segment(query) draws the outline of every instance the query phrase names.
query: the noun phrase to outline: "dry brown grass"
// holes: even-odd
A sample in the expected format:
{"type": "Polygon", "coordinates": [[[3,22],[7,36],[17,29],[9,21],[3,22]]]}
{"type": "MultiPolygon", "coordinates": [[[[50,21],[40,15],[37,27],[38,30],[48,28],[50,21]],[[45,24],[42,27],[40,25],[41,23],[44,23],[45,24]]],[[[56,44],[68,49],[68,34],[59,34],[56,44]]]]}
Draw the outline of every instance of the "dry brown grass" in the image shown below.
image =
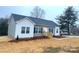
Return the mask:
{"type": "Polygon", "coordinates": [[[0,36],[0,42],[7,41],[11,40],[10,39],[10,38],[7,37],[9,36],[0,36]]]}
{"type": "Polygon", "coordinates": [[[22,41],[14,42],[9,42],[10,39],[6,36],[4,36],[0,38],[0,52],[43,52],[45,48],[50,47],[54,47],[52,48],[57,47],[71,46],[79,47],[79,38],[58,38],[46,39],[42,39],[32,40],[24,41],[26,40],[22,41]]]}

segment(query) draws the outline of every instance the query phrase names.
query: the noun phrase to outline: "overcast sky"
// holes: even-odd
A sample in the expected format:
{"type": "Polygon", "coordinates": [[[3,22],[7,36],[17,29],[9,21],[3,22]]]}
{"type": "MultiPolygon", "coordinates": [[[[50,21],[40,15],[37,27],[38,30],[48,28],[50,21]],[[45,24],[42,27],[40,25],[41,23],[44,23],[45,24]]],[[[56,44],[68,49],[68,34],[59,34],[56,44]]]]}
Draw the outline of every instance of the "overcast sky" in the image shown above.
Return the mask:
{"type": "MultiPolygon", "coordinates": [[[[32,11],[35,6],[0,6],[0,17],[6,17],[11,14],[14,13],[23,15],[30,16],[30,12],[32,11]]],[[[43,10],[44,8],[45,14],[45,19],[55,21],[57,20],[55,20],[56,16],[63,14],[64,10],[69,6],[38,6],[41,7],[43,10]]],[[[77,6],[75,7],[74,5],[75,10],[78,11],[79,11],[79,7],[77,6]]]]}

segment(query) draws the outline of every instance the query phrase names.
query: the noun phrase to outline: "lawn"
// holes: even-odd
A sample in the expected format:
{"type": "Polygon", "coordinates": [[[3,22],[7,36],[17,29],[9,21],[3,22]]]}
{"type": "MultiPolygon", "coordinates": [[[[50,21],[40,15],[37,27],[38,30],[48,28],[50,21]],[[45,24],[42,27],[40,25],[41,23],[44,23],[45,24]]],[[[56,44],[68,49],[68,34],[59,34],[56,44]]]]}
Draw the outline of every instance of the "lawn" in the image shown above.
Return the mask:
{"type": "Polygon", "coordinates": [[[9,52],[7,53],[11,52],[15,53],[18,52],[27,53],[25,52],[36,53],[40,53],[45,52],[43,53],[48,52],[49,54],[49,52],[53,53],[51,52],[74,52],[76,50],[78,53],[79,51],[79,38],[54,38],[50,39],[48,38],[44,38],[33,40],[29,40],[15,41],[11,41],[11,39],[6,36],[2,36],[1,38],[0,36],[0,52],[9,52]],[[71,50],[69,49],[72,48],[71,50]],[[74,49],[75,48],[77,49],[74,49]]]}

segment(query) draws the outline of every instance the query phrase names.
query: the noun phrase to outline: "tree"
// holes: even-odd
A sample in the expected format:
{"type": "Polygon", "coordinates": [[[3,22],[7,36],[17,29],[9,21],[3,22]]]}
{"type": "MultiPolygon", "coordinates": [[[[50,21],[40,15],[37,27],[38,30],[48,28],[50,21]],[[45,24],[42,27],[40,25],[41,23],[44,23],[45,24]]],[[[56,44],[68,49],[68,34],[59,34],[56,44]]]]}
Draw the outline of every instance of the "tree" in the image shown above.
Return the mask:
{"type": "Polygon", "coordinates": [[[68,34],[72,33],[71,32],[72,27],[73,28],[75,23],[77,20],[77,15],[73,8],[74,7],[68,7],[65,12],[65,19],[68,21],[66,22],[68,25],[68,34]]]}
{"type": "Polygon", "coordinates": [[[62,17],[62,15],[57,18],[59,22],[61,29],[62,29],[66,28],[64,29],[67,29],[69,36],[70,34],[72,31],[71,30],[74,26],[74,25],[78,18],[77,19],[77,14],[73,7],[71,6],[69,6],[65,11],[63,15],[62,17]],[[63,27],[64,27],[64,28],[63,28],[63,27]]]}
{"type": "Polygon", "coordinates": [[[61,15],[57,18],[55,19],[57,19],[59,24],[60,24],[60,29],[62,30],[66,28],[66,26],[65,17],[62,15],[61,15]]]}
{"type": "Polygon", "coordinates": [[[0,18],[0,22],[1,20],[0,25],[0,35],[2,36],[3,35],[7,35],[8,31],[8,19],[6,18],[0,18]]]}
{"type": "Polygon", "coordinates": [[[32,18],[33,17],[40,18],[44,18],[45,14],[45,11],[44,10],[37,6],[36,6],[31,13],[32,18]]]}

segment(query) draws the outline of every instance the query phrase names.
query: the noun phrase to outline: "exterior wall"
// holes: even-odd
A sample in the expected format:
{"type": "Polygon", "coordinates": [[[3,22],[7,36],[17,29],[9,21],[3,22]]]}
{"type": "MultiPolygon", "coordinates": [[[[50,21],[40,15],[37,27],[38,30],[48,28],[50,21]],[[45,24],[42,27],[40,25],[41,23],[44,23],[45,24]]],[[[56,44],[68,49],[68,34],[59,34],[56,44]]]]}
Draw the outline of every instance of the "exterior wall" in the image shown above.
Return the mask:
{"type": "MultiPolygon", "coordinates": [[[[26,18],[16,22],[16,24],[13,18],[11,16],[11,20],[9,20],[8,31],[8,36],[12,38],[17,38],[17,36],[20,38],[27,38],[37,36],[42,36],[44,34],[42,33],[35,33],[34,35],[34,25],[31,21],[26,18]],[[21,31],[22,26],[23,27],[30,27],[30,33],[26,34],[28,33],[22,34],[21,31]],[[26,21],[26,19],[27,19],[27,20],[26,21]]],[[[54,27],[53,30],[53,35],[58,36],[60,36],[60,28],[58,27],[54,27]],[[58,33],[56,32],[57,30],[58,28],[58,33]]],[[[44,26],[40,26],[43,27],[43,32],[49,32],[49,28],[44,26]]],[[[38,27],[40,27],[39,25],[38,27]]]]}
{"type": "Polygon", "coordinates": [[[34,37],[40,36],[43,36],[43,34],[41,33],[36,33],[35,32],[34,37]]]}
{"type": "Polygon", "coordinates": [[[43,31],[45,32],[49,32],[49,28],[47,27],[43,27],[43,31]]]}
{"type": "Polygon", "coordinates": [[[46,36],[48,35],[49,29],[48,27],[43,27],[43,33],[44,31],[43,35],[46,36]]]}
{"type": "Polygon", "coordinates": [[[8,22],[8,37],[13,38],[14,38],[15,32],[15,23],[13,18],[11,17],[9,21],[8,22]]]}
{"type": "Polygon", "coordinates": [[[60,36],[60,28],[59,27],[55,27],[54,30],[54,36],[60,36]],[[57,31],[58,29],[58,33],[57,31]]]}
{"type": "Polygon", "coordinates": [[[33,31],[34,33],[34,27],[33,23],[32,23],[29,21],[25,19],[27,18],[23,19],[19,21],[17,21],[15,33],[15,37],[16,39],[18,35],[19,38],[27,38],[35,36],[34,35],[33,31]],[[23,27],[30,27],[30,31],[27,35],[27,33],[23,34],[21,32],[21,28],[23,27]]]}
{"type": "MultiPolygon", "coordinates": [[[[49,32],[49,27],[42,27],[43,29],[43,33],[34,33],[35,38],[37,36],[39,36],[48,35],[45,33],[49,32]]],[[[52,33],[52,37],[53,35],[56,36],[60,36],[60,28],[59,27],[55,27],[51,29],[53,29],[53,32],[50,33],[52,33]],[[57,31],[58,29],[58,33],[57,31]]],[[[39,25],[38,27],[40,27],[39,25]]]]}
{"type": "MultiPolygon", "coordinates": [[[[42,27],[43,28],[43,32],[48,32],[48,27],[38,26],[35,27],[42,27]]],[[[34,33],[34,37],[39,36],[43,36],[43,33],[34,33]]]]}

